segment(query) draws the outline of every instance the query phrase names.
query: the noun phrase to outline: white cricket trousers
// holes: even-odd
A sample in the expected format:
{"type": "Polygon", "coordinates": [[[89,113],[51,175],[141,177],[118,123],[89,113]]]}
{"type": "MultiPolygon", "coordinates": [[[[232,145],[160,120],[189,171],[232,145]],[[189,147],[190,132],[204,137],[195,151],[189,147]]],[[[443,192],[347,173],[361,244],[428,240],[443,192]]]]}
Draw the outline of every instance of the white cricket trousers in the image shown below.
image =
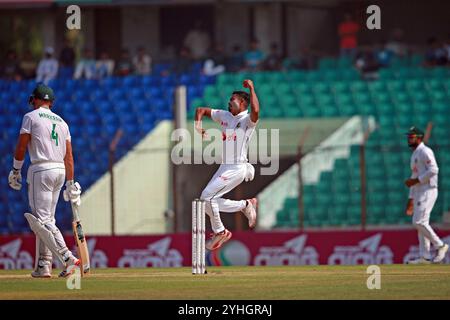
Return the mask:
{"type": "Polygon", "coordinates": [[[430,246],[430,241],[435,247],[439,247],[443,245],[442,241],[437,235],[431,227],[429,223],[430,214],[437,199],[438,193],[437,187],[420,192],[414,199],[414,205],[413,224],[418,231],[420,255],[427,259],[431,259],[430,246]]]}
{"type": "MultiPolygon", "coordinates": [[[[69,251],[62,235],[55,223],[55,212],[60,192],[65,180],[65,167],[63,163],[47,162],[36,164],[30,166],[27,173],[28,192],[29,202],[32,214],[46,226],[52,233],[58,246],[57,250],[64,255],[69,251]]],[[[35,264],[40,260],[52,262],[52,253],[40,238],[36,235],[36,260],[35,264]]]]}
{"type": "Polygon", "coordinates": [[[205,210],[210,218],[212,228],[214,233],[222,232],[225,228],[221,220],[220,212],[234,213],[240,211],[245,208],[246,204],[245,200],[236,201],[222,198],[222,196],[230,191],[243,182],[246,174],[246,164],[222,164],[214,175],[201,194],[201,199],[206,201],[205,210]]]}

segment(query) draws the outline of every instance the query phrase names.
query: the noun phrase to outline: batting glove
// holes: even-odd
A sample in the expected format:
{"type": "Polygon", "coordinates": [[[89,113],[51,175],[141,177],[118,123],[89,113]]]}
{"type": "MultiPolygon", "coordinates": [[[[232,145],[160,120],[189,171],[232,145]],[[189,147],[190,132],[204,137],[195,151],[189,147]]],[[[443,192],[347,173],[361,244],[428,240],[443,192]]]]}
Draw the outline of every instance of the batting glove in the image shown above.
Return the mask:
{"type": "Polygon", "coordinates": [[[13,168],[10,172],[8,178],[8,182],[10,187],[13,189],[18,191],[21,190],[22,184],[22,178],[20,170],[16,169],[13,168]]]}
{"type": "Polygon", "coordinates": [[[66,189],[63,192],[63,197],[65,201],[70,201],[74,204],[78,206],[82,205],[81,204],[81,187],[79,183],[72,180],[68,180],[65,185],[66,189]]]}

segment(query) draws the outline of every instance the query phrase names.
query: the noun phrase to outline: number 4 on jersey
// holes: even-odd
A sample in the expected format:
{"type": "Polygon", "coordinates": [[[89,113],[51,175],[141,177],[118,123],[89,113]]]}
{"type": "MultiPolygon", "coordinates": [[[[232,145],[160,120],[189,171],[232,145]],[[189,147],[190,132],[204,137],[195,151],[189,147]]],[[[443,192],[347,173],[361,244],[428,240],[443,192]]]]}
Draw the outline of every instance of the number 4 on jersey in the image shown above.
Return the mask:
{"type": "Polygon", "coordinates": [[[52,124],[52,128],[51,137],[52,140],[56,140],[55,141],[56,146],[58,146],[58,134],[55,130],[56,126],[56,124],[52,124]]]}

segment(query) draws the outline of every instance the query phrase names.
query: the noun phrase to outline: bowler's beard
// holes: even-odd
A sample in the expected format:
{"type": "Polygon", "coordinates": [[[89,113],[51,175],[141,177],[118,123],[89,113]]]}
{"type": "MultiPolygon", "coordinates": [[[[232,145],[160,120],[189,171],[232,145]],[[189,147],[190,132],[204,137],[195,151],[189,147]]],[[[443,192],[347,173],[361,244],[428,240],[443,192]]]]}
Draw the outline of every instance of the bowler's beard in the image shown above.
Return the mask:
{"type": "Polygon", "coordinates": [[[418,143],[416,142],[412,143],[408,143],[408,146],[412,149],[416,149],[418,145],[418,143]]]}

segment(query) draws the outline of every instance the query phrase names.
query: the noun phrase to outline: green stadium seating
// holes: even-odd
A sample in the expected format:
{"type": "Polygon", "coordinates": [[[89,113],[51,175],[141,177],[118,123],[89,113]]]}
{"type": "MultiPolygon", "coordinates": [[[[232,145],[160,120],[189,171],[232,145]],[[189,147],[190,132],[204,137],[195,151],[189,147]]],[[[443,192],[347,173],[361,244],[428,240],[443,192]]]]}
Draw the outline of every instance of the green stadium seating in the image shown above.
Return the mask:
{"type": "Polygon", "coordinates": [[[286,76],[286,78],[288,81],[300,83],[304,81],[305,79],[306,72],[304,71],[289,71],[286,76]]]}
{"type": "Polygon", "coordinates": [[[327,193],[322,193],[318,192],[316,195],[316,203],[320,205],[324,205],[328,206],[332,204],[333,200],[333,196],[331,194],[327,193]]]}
{"type": "Polygon", "coordinates": [[[362,93],[358,92],[353,94],[353,99],[354,103],[358,105],[359,104],[363,104],[372,102],[370,95],[367,93],[362,93]]]}
{"type": "Polygon", "coordinates": [[[382,91],[384,92],[373,93],[371,97],[373,98],[371,99],[373,103],[379,103],[377,104],[385,103],[387,104],[392,102],[390,94],[386,91],[382,91]]]}
{"type": "Polygon", "coordinates": [[[317,94],[315,98],[316,102],[317,105],[322,106],[320,105],[325,105],[334,103],[334,98],[332,95],[328,95],[328,94],[323,93],[321,94],[317,94]]]}
{"type": "Polygon", "coordinates": [[[335,105],[323,105],[319,108],[321,109],[321,113],[323,117],[335,117],[339,115],[339,111],[335,105]]]}
{"type": "Polygon", "coordinates": [[[319,94],[328,93],[330,90],[330,86],[329,88],[328,84],[320,82],[320,83],[315,84],[312,88],[312,92],[316,93],[314,94],[319,94]]]}
{"type": "Polygon", "coordinates": [[[347,207],[344,205],[338,205],[340,206],[336,206],[329,210],[329,224],[333,226],[337,226],[346,225],[347,215],[347,207]]]}
{"type": "Polygon", "coordinates": [[[370,103],[358,103],[360,104],[355,104],[355,105],[357,109],[357,113],[363,115],[374,115],[376,114],[376,110],[375,105],[374,105],[370,103]]]}
{"type": "Polygon", "coordinates": [[[303,203],[305,207],[310,207],[314,205],[315,205],[315,198],[314,194],[306,193],[304,193],[303,196],[303,203]]]}
{"type": "Polygon", "coordinates": [[[351,58],[345,57],[341,57],[336,60],[336,61],[338,69],[343,69],[347,70],[351,68],[352,68],[352,63],[353,65],[351,58]]]}
{"type": "Polygon", "coordinates": [[[293,118],[305,116],[301,109],[296,106],[297,105],[282,104],[282,106],[283,112],[286,117],[293,118]]]}
{"type": "Polygon", "coordinates": [[[317,106],[311,105],[305,105],[303,106],[302,107],[302,111],[304,115],[306,118],[311,117],[317,117],[321,116],[321,111],[317,106]]]}
{"type": "Polygon", "coordinates": [[[419,103],[414,102],[412,106],[412,109],[415,114],[420,114],[428,112],[428,111],[430,108],[429,104],[425,103],[419,103]]]}
{"type": "Polygon", "coordinates": [[[270,84],[264,83],[258,87],[258,95],[264,96],[269,95],[273,95],[274,93],[274,87],[270,84]]]}
{"type": "Polygon", "coordinates": [[[339,82],[333,82],[331,85],[330,90],[334,93],[344,93],[349,91],[350,89],[348,85],[348,83],[341,81],[339,82]]]}
{"type": "Polygon", "coordinates": [[[337,104],[340,105],[344,105],[352,103],[353,99],[351,93],[347,92],[337,92],[339,93],[335,93],[334,97],[337,104]]]}
{"type": "Polygon", "coordinates": [[[278,82],[273,85],[275,89],[275,93],[281,96],[285,95],[289,95],[293,94],[293,92],[290,84],[288,83],[282,82],[278,82]]]}
{"type": "Polygon", "coordinates": [[[311,71],[305,74],[305,80],[311,82],[318,82],[322,80],[322,74],[318,71],[311,71]]]}
{"type": "Polygon", "coordinates": [[[370,82],[367,84],[368,90],[369,92],[374,93],[382,93],[387,91],[387,88],[385,82],[379,81],[372,81],[374,82],[370,82]]]}
{"type": "Polygon", "coordinates": [[[340,72],[341,80],[348,81],[356,81],[360,80],[360,77],[359,72],[352,68],[348,68],[350,69],[346,69],[340,70],[340,72]]]}
{"type": "Polygon", "coordinates": [[[330,58],[324,58],[319,61],[319,68],[322,69],[334,69],[337,65],[336,59],[330,58]]]}
{"type": "Polygon", "coordinates": [[[356,105],[350,103],[348,103],[343,104],[338,104],[338,113],[342,116],[351,116],[356,114],[357,113],[357,109],[356,105]]]}

